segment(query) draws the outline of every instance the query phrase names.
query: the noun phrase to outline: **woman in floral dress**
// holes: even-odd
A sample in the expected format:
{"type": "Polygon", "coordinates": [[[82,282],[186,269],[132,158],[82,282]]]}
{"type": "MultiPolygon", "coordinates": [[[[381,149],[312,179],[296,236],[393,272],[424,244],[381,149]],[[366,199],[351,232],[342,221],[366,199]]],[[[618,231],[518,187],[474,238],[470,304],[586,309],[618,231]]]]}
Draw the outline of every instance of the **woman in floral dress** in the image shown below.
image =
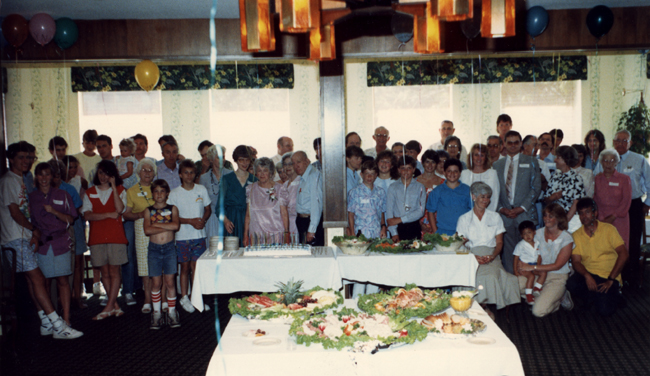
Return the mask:
{"type": "Polygon", "coordinates": [[[581,225],[578,216],[575,216],[577,199],[584,197],[586,194],[582,179],[572,167],[576,167],[579,162],[577,150],[569,146],[560,146],[556,151],[556,157],[555,161],[557,169],[549,181],[548,188],[544,196],[544,200],[547,205],[556,202],[564,209],[567,214],[567,220],[569,221],[568,232],[572,233],[579,229],[581,225]]]}

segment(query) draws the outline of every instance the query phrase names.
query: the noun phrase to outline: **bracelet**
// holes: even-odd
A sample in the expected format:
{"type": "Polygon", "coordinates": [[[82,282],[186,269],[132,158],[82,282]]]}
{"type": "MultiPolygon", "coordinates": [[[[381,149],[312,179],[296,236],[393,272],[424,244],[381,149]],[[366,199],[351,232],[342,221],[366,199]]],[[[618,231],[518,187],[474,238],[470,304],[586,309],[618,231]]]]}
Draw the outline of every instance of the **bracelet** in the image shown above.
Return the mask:
{"type": "Polygon", "coordinates": [[[537,265],[534,265],[534,270],[537,270],[537,265]]]}

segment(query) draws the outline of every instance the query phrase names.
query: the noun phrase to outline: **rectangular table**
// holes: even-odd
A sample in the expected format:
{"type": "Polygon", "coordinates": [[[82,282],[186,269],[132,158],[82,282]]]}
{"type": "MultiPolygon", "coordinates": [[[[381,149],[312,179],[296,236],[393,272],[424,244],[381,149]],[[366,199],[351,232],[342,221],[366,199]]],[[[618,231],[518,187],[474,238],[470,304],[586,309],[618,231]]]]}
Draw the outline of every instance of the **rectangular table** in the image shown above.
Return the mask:
{"type": "Polygon", "coordinates": [[[391,286],[403,286],[408,283],[414,283],[419,286],[430,287],[457,286],[476,286],[476,271],[479,265],[474,255],[470,254],[459,255],[454,253],[447,253],[427,254],[423,253],[387,255],[374,253],[367,255],[352,256],[338,253],[337,260],[341,277],[347,280],[364,283],[368,282],[391,286]]]}
{"type": "MultiPolygon", "coordinates": [[[[208,368],[207,375],[267,375],[271,374],[292,375],[395,375],[491,375],[510,375],[515,376],[524,375],[522,364],[516,347],[482,309],[479,304],[475,303],[468,313],[471,318],[478,319],[487,324],[487,330],[477,336],[491,338],[495,342],[491,344],[473,344],[465,337],[457,339],[436,338],[431,333],[426,340],[414,344],[381,350],[377,354],[359,353],[330,349],[326,350],[319,344],[313,344],[309,347],[298,345],[292,351],[287,343],[289,325],[256,320],[251,322],[237,315],[233,316],[225,330],[220,344],[216,348],[208,368]],[[268,334],[263,338],[277,338],[281,343],[268,346],[258,346],[253,344],[254,338],[244,337],[242,332],[261,328],[268,334]]],[[[355,307],[354,300],[348,299],[345,305],[349,307],[355,307]]]]}
{"type": "Polygon", "coordinates": [[[342,282],[335,256],[332,249],[327,247],[318,247],[313,250],[317,256],[277,257],[249,257],[223,258],[219,268],[218,278],[216,276],[217,260],[216,255],[210,255],[206,251],[197,262],[191,299],[192,304],[201,312],[204,307],[202,294],[227,294],[242,291],[259,291],[268,292],[277,290],[276,282],[285,282],[292,278],[296,281],[301,280],[305,282],[303,287],[307,289],[317,286],[339,290],[342,286],[342,282]]]}

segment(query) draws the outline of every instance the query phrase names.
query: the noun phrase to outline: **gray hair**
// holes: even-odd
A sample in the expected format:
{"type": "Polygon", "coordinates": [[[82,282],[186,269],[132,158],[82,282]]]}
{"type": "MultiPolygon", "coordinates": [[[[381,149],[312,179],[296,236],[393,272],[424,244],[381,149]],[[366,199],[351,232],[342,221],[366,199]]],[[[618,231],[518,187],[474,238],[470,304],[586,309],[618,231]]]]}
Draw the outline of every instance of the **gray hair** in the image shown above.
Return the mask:
{"type": "Polygon", "coordinates": [[[254,169],[255,173],[257,173],[259,168],[266,168],[269,172],[272,178],[275,174],[275,165],[273,161],[269,158],[265,157],[263,157],[255,160],[254,165],[254,169]]]}
{"type": "Polygon", "coordinates": [[[609,156],[613,156],[616,160],[617,165],[620,161],[620,156],[616,150],[612,148],[608,148],[600,152],[599,157],[599,162],[602,166],[602,161],[604,157],[609,156]]]}
{"type": "Polygon", "coordinates": [[[629,130],[621,129],[623,130],[619,130],[614,134],[616,135],[620,133],[623,133],[627,135],[627,140],[630,141],[632,137],[631,132],[627,131],[629,130]]]}
{"type": "Polygon", "coordinates": [[[278,173],[281,171],[279,170],[283,170],[284,167],[282,162],[279,162],[275,164],[275,168],[278,173]]]}
{"type": "Polygon", "coordinates": [[[471,194],[475,196],[486,195],[492,196],[493,192],[491,187],[487,184],[479,181],[472,184],[470,188],[471,194]]]}
{"type": "Polygon", "coordinates": [[[495,135],[491,135],[487,137],[488,144],[490,140],[494,139],[498,140],[499,144],[499,145],[503,145],[503,141],[499,136],[495,135]]]}
{"type": "Polygon", "coordinates": [[[208,161],[212,162],[218,155],[218,149],[216,148],[221,148],[221,158],[223,159],[225,155],[226,150],[223,146],[216,144],[214,144],[208,148],[207,155],[208,161]]]}
{"type": "Polygon", "coordinates": [[[148,158],[143,158],[137,165],[135,171],[136,175],[139,175],[142,169],[147,165],[151,167],[155,176],[157,174],[157,170],[156,163],[152,160],[148,158]]]}
{"type": "Polygon", "coordinates": [[[281,158],[281,162],[283,165],[286,164],[285,160],[287,159],[291,159],[294,153],[292,152],[286,152],[281,158]]]}

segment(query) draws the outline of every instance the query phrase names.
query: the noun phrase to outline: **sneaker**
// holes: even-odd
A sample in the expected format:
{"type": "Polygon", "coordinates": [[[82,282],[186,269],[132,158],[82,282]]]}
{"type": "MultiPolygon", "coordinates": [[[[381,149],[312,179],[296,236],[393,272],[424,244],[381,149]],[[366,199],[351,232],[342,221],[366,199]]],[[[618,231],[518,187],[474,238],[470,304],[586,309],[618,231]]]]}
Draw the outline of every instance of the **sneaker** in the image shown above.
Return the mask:
{"type": "Polygon", "coordinates": [[[533,305],[535,300],[534,296],[531,294],[526,294],[526,303],[530,305],[533,305]]]}
{"type": "Polygon", "coordinates": [[[105,295],[100,298],[100,305],[105,307],[106,306],[107,306],[108,299],[105,295]]]}
{"type": "Polygon", "coordinates": [[[206,312],[211,310],[210,306],[208,304],[204,304],[204,311],[206,312]]]}
{"type": "Polygon", "coordinates": [[[172,328],[176,328],[180,327],[180,319],[178,311],[174,310],[174,314],[168,313],[167,316],[167,321],[171,329],[172,328]]]}
{"type": "Polygon", "coordinates": [[[55,339],[75,339],[80,337],[84,335],[83,334],[82,332],[76,330],[64,323],[60,330],[54,330],[53,337],[55,339]]]}
{"type": "Polygon", "coordinates": [[[53,334],[54,330],[54,329],[53,325],[49,322],[46,324],[42,324],[40,327],[40,332],[41,336],[48,336],[53,334]]]}
{"type": "Polygon", "coordinates": [[[125,298],[126,304],[129,306],[134,305],[138,304],[137,303],[132,294],[128,293],[126,295],[125,293],[125,298]]]}
{"type": "Polygon", "coordinates": [[[96,295],[100,295],[105,296],[106,294],[106,289],[105,291],[103,284],[100,282],[98,282],[93,284],[93,294],[96,295]]]}
{"type": "Polygon", "coordinates": [[[180,300],[180,304],[185,311],[189,313],[193,313],[195,310],[187,295],[186,295],[180,300]]]}
{"type": "Polygon", "coordinates": [[[541,289],[535,288],[534,288],[532,293],[534,297],[539,297],[541,294],[541,289]]]}
{"type": "Polygon", "coordinates": [[[158,330],[159,329],[164,325],[163,315],[159,312],[153,312],[151,316],[151,320],[150,329],[158,330]]]}
{"type": "Polygon", "coordinates": [[[561,307],[566,310],[571,310],[574,308],[574,304],[572,300],[570,292],[566,290],[562,299],[561,303],[561,307]]]}

